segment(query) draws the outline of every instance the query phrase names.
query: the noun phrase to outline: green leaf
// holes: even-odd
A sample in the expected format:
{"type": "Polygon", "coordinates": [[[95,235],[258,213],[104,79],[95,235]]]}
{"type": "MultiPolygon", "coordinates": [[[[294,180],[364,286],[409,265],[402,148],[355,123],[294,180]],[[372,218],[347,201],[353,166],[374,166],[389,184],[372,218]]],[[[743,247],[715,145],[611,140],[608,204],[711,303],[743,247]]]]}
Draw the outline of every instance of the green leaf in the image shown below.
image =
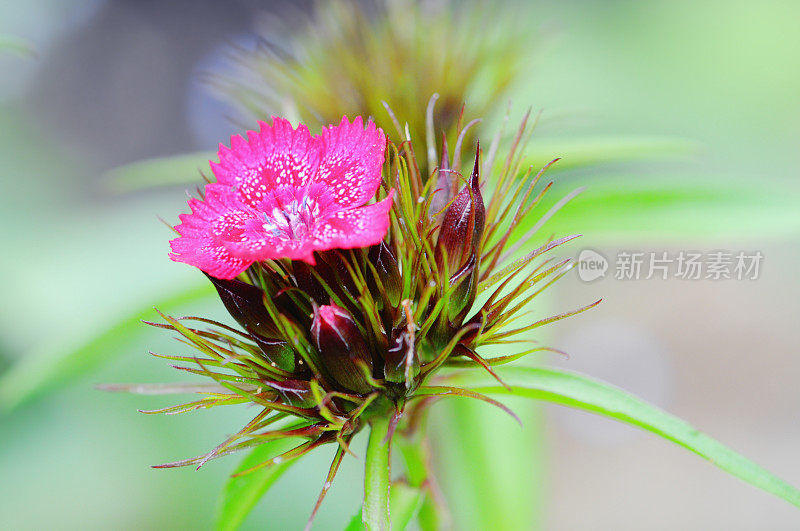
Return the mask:
{"type": "Polygon", "coordinates": [[[164,157],[148,159],[115,168],[105,175],[105,180],[110,191],[116,193],[126,193],[155,187],[197,185],[204,184],[200,173],[209,169],[209,160],[218,158],[215,152],[195,152],[164,157]]]}
{"type": "MultiPolygon", "coordinates": [[[[444,526],[439,525],[439,517],[438,510],[430,494],[426,494],[426,482],[433,477],[429,478],[428,464],[430,460],[430,445],[425,435],[426,429],[424,425],[418,427],[414,436],[410,437],[396,437],[394,443],[401,453],[406,472],[405,477],[407,484],[419,491],[420,495],[419,505],[415,510],[417,514],[417,521],[421,530],[425,531],[439,529],[444,526]]],[[[390,499],[390,516],[394,522],[396,512],[392,503],[396,502],[390,499]]],[[[394,490],[390,495],[394,496],[394,490]]]]}
{"type": "Polygon", "coordinates": [[[604,136],[553,138],[540,138],[534,137],[526,151],[523,167],[540,168],[555,158],[562,158],[551,171],[558,171],[606,163],[614,163],[661,157],[685,156],[697,150],[697,144],[685,139],[670,137],[646,136],[604,136]]]}
{"type": "Polygon", "coordinates": [[[424,493],[418,488],[413,487],[406,483],[402,482],[393,482],[390,492],[390,511],[391,529],[394,531],[402,531],[408,526],[414,516],[419,510],[424,498],[424,493]]]}
{"type": "MultiPolygon", "coordinates": [[[[111,325],[99,334],[88,337],[69,345],[61,344],[25,355],[22,359],[0,375],[0,412],[10,410],[29,400],[44,391],[48,391],[70,379],[85,374],[125,349],[126,345],[135,338],[151,330],[140,321],[154,316],[153,305],[150,304],[111,325]]],[[[187,304],[204,300],[215,295],[214,289],[209,283],[174,295],[155,304],[163,311],[170,312],[187,304]]]]}
{"type": "Polygon", "coordinates": [[[344,531],[363,531],[362,516],[362,512],[360,509],[351,519],[348,524],[344,531]]]}
{"type": "MultiPolygon", "coordinates": [[[[229,531],[238,529],[258,502],[284,472],[299,460],[295,458],[286,460],[268,467],[259,469],[241,476],[229,478],[220,497],[218,517],[216,524],[216,529],[222,531],[229,531]]],[[[242,461],[234,472],[234,474],[247,470],[276,456],[294,447],[293,441],[280,439],[266,442],[256,447],[242,461]]]]}
{"type": "MultiPolygon", "coordinates": [[[[524,420],[522,429],[517,422],[493,408],[474,400],[454,400],[436,405],[442,410],[436,416],[445,421],[431,434],[437,439],[435,447],[447,449],[436,453],[438,477],[448,501],[454,528],[489,529],[493,531],[514,531],[522,529],[542,529],[543,501],[548,493],[544,490],[546,458],[543,440],[543,409],[537,404],[517,399],[516,403],[507,404],[524,420]],[[468,463],[469,473],[464,473],[464,463],[468,463]],[[508,494],[524,492],[525,496],[508,494]]],[[[439,521],[446,521],[447,514],[439,516],[439,521]]]]}
{"type": "Polygon", "coordinates": [[[35,57],[37,54],[32,44],[26,40],[22,39],[18,37],[6,34],[0,34],[0,52],[5,51],[15,52],[16,54],[31,57],[35,57]]]}
{"type": "MultiPolygon", "coordinates": [[[[768,190],[730,181],[718,183],[696,180],[689,182],[684,177],[641,181],[598,179],[588,185],[587,189],[568,203],[542,227],[542,234],[584,234],[585,241],[612,240],[644,240],[656,237],[667,240],[730,237],[741,239],[750,237],[791,235],[800,232],[800,189],[768,190]]],[[[535,209],[542,215],[562,196],[557,189],[549,193],[549,203],[535,209]]],[[[539,216],[531,215],[515,230],[521,235],[535,225],[539,216]]]]}
{"type": "Polygon", "coordinates": [[[502,370],[504,379],[513,378],[523,383],[512,385],[512,392],[501,386],[480,387],[472,389],[484,393],[508,394],[548,401],[606,416],[644,429],[676,443],[707,459],[723,470],[800,508],[800,491],[741,455],[699,431],[688,423],[614,386],[574,372],[549,368],[516,367],[502,370]]]}

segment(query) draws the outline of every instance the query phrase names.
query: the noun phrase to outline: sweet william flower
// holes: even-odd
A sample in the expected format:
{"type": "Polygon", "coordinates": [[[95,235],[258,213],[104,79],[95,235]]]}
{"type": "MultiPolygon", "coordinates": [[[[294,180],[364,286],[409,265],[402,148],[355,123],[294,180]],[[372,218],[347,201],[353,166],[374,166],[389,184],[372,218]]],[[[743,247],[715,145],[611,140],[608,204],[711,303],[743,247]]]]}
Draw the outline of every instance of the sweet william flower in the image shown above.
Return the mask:
{"type": "MultiPolygon", "coordinates": [[[[292,449],[237,472],[238,476],[300,456],[328,443],[338,447],[311,518],[321,503],[354,436],[370,425],[370,451],[383,452],[395,434],[408,439],[424,423],[425,411],[438,397],[457,396],[482,400],[510,412],[506,406],[476,390],[454,386],[458,372],[479,369],[500,380],[493,368],[544,348],[535,348],[484,359],[485,346],[515,344],[536,327],[579,313],[595,305],[537,320],[524,318],[526,305],[568,270],[568,260],[550,265],[541,255],[573,238],[553,239],[520,258],[515,251],[533,236],[531,230],[509,246],[511,232],[533,211],[543,193],[532,195],[539,178],[520,170],[516,142],[502,164],[481,163],[479,147],[471,173],[461,172],[459,142],[451,157],[443,140],[441,157],[433,150],[428,158],[442,162],[430,175],[421,171],[411,142],[388,143],[379,129],[358,119],[325,129],[315,138],[302,126],[295,129],[284,120],[274,119],[272,125],[233,140],[212,166],[217,181],[206,186],[203,198],[190,201],[192,213],[181,216],[180,237],[172,242],[173,258],[206,271],[237,328],[200,317],[176,318],[162,314],[165,322],[150,324],[177,332],[196,351],[193,356],[164,355],[177,369],[209,379],[192,387],[182,385],[131,388],[172,392],[196,391],[200,396],[193,401],[153,411],[170,414],[229,405],[254,405],[252,420],[207,453],[157,467],[203,466],[205,462],[278,439],[302,439],[292,449]],[[390,191],[371,203],[379,188],[390,191]]],[[[376,523],[384,502],[373,499],[388,494],[388,488],[370,487],[364,518],[376,523]]],[[[388,468],[367,457],[367,470],[386,475],[388,468]]],[[[523,121],[516,136],[523,138],[527,122],[523,121]]]]}
{"type": "Polygon", "coordinates": [[[175,227],[180,237],[171,241],[172,260],[192,265],[217,278],[233,279],[255,262],[284,258],[315,264],[314,251],[365,247],[380,242],[388,230],[393,191],[382,201],[366,205],[375,195],[380,183],[386,142],[384,133],[371,122],[365,126],[358,116],[351,123],[345,116],[339,125],[324,127],[321,135],[313,136],[303,124],[295,129],[286,119],[274,118],[272,126],[260,121],[260,132],[248,131],[247,138],[232,136],[230,148],[220,145],[218,162],[210,163],[217,182],[206,185],[204,199],[191,199],[189,203],[192,213],[180,215],[181,223],[175,227]]]}

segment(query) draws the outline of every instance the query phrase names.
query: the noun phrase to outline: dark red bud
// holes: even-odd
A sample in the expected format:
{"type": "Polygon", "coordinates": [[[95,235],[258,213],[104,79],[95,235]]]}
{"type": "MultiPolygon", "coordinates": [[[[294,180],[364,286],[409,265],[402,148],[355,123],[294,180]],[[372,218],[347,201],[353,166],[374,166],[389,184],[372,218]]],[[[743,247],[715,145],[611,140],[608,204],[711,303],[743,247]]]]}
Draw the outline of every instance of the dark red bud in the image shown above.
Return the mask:
{"type": "Polygon", "coordinates": [[[464,318],[471,308],[476,296],[477,286],[477,261],[475,253],[472,253],[466,264],[450,278],[450,285],[454,286],[454,290],[450,298],[448,306],[448,315],[451,323],[455,325],[460,325],[464,318]]]}
{"type": "Polygon", "coordinates": [[[267,360],[274,366],[286,371],[291,372],[295,372],[295,354],[286,341],[270,338],[263,337],[255,333],[248,329],[250,336],[257,345],[267,360]]]}
{"type": "Polygon", "coordinates": [[[419,360],[414,343],[414,339],[408,332],[405,327],[393,329],[385,360],[385,380],[392,382],[409,384],[412,379],[419,374],[419,360]]]}
{"type": "Polygon", "coordinates": [[[307,293],[312,299],[321,304],[330,300],[330,296],[324,287],[320,279],[334,292],[344,298],[350,295],[357,295],[358,291],[348,270],[338,252],[332,251],[328,252],[321,252],[316,254],[317,264],[312,267],[302,261],[296,261],[292,262],[293,273],[298,288],[307,293]]]}
{"type": "Polygon", "coordinates": [[[479,145],[474,167],[469,183],[463,187],[444,214],[436,248],[436,258],[437,264],[441,269],[444,264],[444,253],[447,253],[447,265],[450,275],[462,268],[472,253],[477,253],[479,244],[483,233],[485,222],[485,208],[480,189],[479,165],[480,151],[479,145]]]}
{"type": "Polygon", "coordinates": [[[371,356],[367,345],[350,313],[346,310],[335,305],[327,305],[319,306],[314,304],[314,315],[311,327],[311,334],[324,366],[335,381],[345,389],[361,394],[369,392],[372,388],[366,380],[364,366],[371,373],[373,366],[371,356]]]}
{"type": "Polygon", "coordinates": [[[383,286],[386,292],[390,304],[394,307],[398,306],[402,292],[403,286],[398,264],[392,249],[384,242],[382,241],[370,249],[369,258],[374,265],[383,286]]]}
{"type": "MultiPolygon", "coordinates": [[[[312,272],[312,267],[302,261],[292,261],[292,274],[294,277],[296,285],[300,290],[304,292],[313,300],[322,303],[329,300],[329,296],[317,278],[312,272]]],[[[318,271],[322,277],[321,268],[318,271]]]]}
{"type": "Polygon", "coordinates": [[[230,280],[220,279],[206,275],[215,287],[222,302],[229,314],[244,328],[259,347],[267,361],[284,370],[293,372],[295,368],[295,357],[293,352],[284,341],[272,338],[280,335],[264,304],[264,293],[262,289],[251,284],[234,279],[230,280]]]}
{"type": "Polygon", "coordinates": [[[218,279],[209,275],[206,275],[215,287],[225,307],[231,316],[243,327],[250,332],[265,337],[274,337],[278,332],[264,304],[264,292],[259,288],[251,284],[234,279],[230,280],[218,279]]]}
{"type": "Polygon", "coordinates": [[[437,173],[437,177],[436,190],[431,202],[429,213],[430,217],[439,214],[448,204],[455,194],[454,188],[457,186],[456,175],[452,170],[450,164],[446,135],[443,132],[442,143],[442,155],[440,164],[437,173]]]}

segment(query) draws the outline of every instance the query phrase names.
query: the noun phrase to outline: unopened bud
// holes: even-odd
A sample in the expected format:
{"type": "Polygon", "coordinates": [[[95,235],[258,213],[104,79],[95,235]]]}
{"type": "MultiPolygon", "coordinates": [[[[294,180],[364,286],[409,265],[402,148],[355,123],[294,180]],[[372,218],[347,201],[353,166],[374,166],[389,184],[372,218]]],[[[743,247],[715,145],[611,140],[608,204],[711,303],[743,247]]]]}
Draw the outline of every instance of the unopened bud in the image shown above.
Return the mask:
{"type": "Polygon", "coordinates": [[[385,379],[390,382],[403,383],[408,386],[413,379],[419,372],[419,359],[415,350],[414,339],[405,327],[393,329],[385,360],[385,379]]]}
{"type": "Polygon", "coordinates": [[[294,351],[289,346],[287,342],[282,340],[262,337],[249,329],[247,329],[251,337],[257,345],[264,356],[272,365],[289,372],[294,372],[296,367],[294,351]]]}
{"type": "Polygon", "coordinates": [[[369,392],[372,388],[365,378],[365,368],[371,373],[373,366],[371,356],[367,345],[350,313],[346,310],[335,305],[326,305],[320,306],[313,304],[314,314],[311,330],[312,337],[317,348],[324,366],[336,382],[346,389],[361,394],[369,392]]]}
{"type": "Polygon", "coordinates": [[[475,299],[477,288],[477,260],[474,252],[461,269],[451,276],[450,281],[451,286],[454,286],[454,290],[450,298],[448,306],[448,315],[451,323],[455,325],[460,325],[466,315],[469,311],[475,299]]]}
{"type": "Polygon", "coordinates": [[[206,275],[215,287],[223,304],[232,317],[242,326],[253,333],[266,337],[275,336],[278,332],[271,317],[264,304],[264,292],[259,288],[251,284],[234,279],[230,280],[220,279],[206,275]]]}
{"type": "Polygon", "coordinates": [[[374,264],[390,303],[395,307],[399,304],[400,298],[402,294],[403,285],[397,261],[392,250],[385,242],[382,241],[370,249],[370,260],[374,264]]]}
{"type": "Polygon", "coordinates": [[[273,337],[280,335],[264,303],[264,292],[258,287],[251,284],[234,279],[229,280],[216,278],[206,275],[215,287],[221,300],[231,316],[245,329],[258,346],[267,361],[284,370],[293,372],[295,368],[295,360],[294,353],[285,342],[273,337]]]}
{"type": "Polygon", "coordinates": [[[478,247],[483,233],[485,222],[485,208],[480,189],[479,165],[480,149],[478,145],[474,168],[470,179],[455,198],[444,214],[436,248],[436,262],[441,269],[444,264],[444,254],[446,253],[448,270],[450,275],[462,268],[472,254],[478,252],[478,247]]]}

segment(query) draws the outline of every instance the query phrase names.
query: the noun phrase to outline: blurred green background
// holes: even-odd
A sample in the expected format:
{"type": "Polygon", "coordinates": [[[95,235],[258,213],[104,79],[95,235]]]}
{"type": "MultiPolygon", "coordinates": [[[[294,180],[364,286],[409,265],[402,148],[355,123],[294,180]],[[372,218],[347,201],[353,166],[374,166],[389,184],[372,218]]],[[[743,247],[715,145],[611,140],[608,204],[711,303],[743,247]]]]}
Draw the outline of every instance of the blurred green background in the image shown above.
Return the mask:
{"type": "MultiPolygon", "coordinates": [[[[252,32],[265,13],[302,12],[306,5],[287,2],[35,0],[0,3],[0,33],[28,41],[35,54],[16,48],[0,51],[0,194],[2,306],[0,316],[0,379],[11,364],[52,356],[133,312],[202,282],[199,273],[167,259],[169,233],[156,216],[172,221],[184,209],[185,191],[179,188],[119,195],[111,192],[104,176],[111,168],[145,158],[213,148],[235,129],[227,121],[232,110],[217,102],[200,81],[202,72],[224,65],[226,45],[252,42],[252,32]]],[[[621,187],[659,179],[751,187],[754,194],[781,197],[800,186],[800,5],[796,2],[704,2],[587,2],[501,4],[529,18],[530,31],[540,34],[512,95],[517,110],[530,105],[544,112],[532,144],[582,135],[671,135],[695,141],[699,148],[688,157],[604,165],[561,175],[566,183],[619,182],[621,187]]],[[[546,342],[571,353],[571,360],[558,363],[616,383],[686,419],[796,485],[800,484],[800,359],[797,355],[800,282],[796,281],[800,239],[789,221],[740,218],[730,232],[707,230],[717,217],[690,211],[674,235],[662,230],[659,238],[610,236],[587,227],[573,254],[588,246],[613,257],[617,251],[760,250],[766,258],[758,281],[604,280],[588,285],[569,275],[550,298],[560,311],[604,296],[604,303],[590,313],[552,326],[546,342]]],[[[0,415],[0,529],[206,529],[212,526],[218,491],[237,459],[216,461],[203,469],[151,470],[148,465],[202,453],[240,425],[249,412],[218,410],[176,417],[144,416],[135,411],[172,404],[169,398],[104,394],[92,388],[96,382],[175,381],[175,371],[146,352],[178,353],[182,346],[154,329],[98,355],[108,360],[102,367],[38,397],[0,415]]],[[[543,526],[547,529],[796,529],[800,524],[796,508],[729,477],[665,441],[576,412],[547,408],[544,469],[517,471],[544,476],[543,526]]],[[[246,528],[293,529],[302,527],[317,495],[332,448],[303,460],[268,494],[248,522],[246,528]]],[[[317,529],[340,529],[359,506],[361,463],[348,458],[316,521],[317,529]]],[[[219,316],[220,305],[201,297],[180,311],[219,316]]],[[[19,387],[42,376],[34,363],[19,373],[19,387]]],[[[471,470],[465,464],[443,477],[452,486],[471,470]]],[[[6,404],[15,401],[14,385],[0,393],[6,404]]],[[[647,215],[630,232],[647,234],[647,215]]]]}

